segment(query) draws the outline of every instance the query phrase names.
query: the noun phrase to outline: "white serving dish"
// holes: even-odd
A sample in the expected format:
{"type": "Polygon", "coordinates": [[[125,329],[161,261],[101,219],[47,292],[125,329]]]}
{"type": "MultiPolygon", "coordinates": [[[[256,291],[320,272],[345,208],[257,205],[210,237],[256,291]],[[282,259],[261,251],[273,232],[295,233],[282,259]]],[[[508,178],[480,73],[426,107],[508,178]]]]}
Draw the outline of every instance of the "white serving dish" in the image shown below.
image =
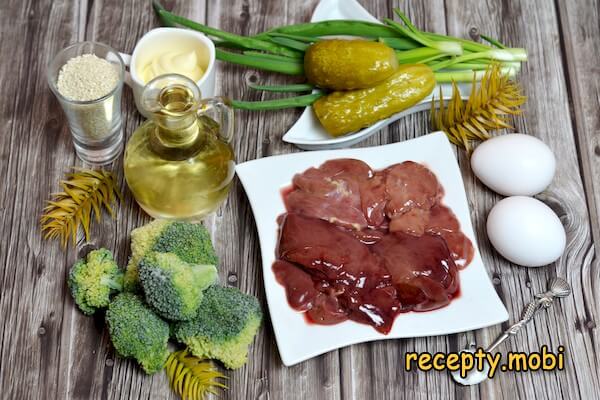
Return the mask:
{"type": "Polygon", "coordinates": [[[356,343],[386,339],[441,335],[476,329],[506,321],[508,317],[506,310],[496,293],[486,272],[476,244],[466,196],[460,171],[451,146],[444,133],[436,132],[413,140],[377,147],[296,153],[264,158],[239,164],[236,171],[245,189],[254,214],[260,241],[265,289],[270,315],[283,364],[289,366],[326,352],[356,343]],[[399,314],[390,333],[386,335],[377,332],[373,327],[350,321],[331,326],[323,326],[306,323],[303,315],[289,306],[283,286],[276,282],[272,269],[278,237],[277,217],[286,211],[280,191],[291,184],[294,175],[334,158],[353,158],[363,160],[375,169],[381,169],[393,164],[409,160],[423,163],[434,172],[445,190],[444,203],[452,209],[461,223],[462,230],[472,241],[475,247],[475,255],[471,264],[460,273],[461,285],[461,295],[448,306],[432,312],[399,314]]]}
{"type": "MultiPolygon", "coordinates": [[[[432,93],[416,105],[360,131],[339,137],[333,137],[326,132],[314,114],[312,107],[307,107],[296,122],[283,137],[283,141],[293,144],[300,148],[307,150],[335,149],[348,147],[366,139],[381,129],[401,118],[414,113],[430,109],[433,94],[438,99],[440,86],[443,92],[442,96],[446,99],[451,98],[452,88],[450,84],[442,84],[435,87],[432,93]]],[[[317,22],[326,20],[345,19],[361,20],[378,23],[380,22],[367,11],[355,0],[321,0],[313,12],[311,22],[317,22]]],[[[460,84],[462,96],[469,96],[471,85],[460,84]]]]}

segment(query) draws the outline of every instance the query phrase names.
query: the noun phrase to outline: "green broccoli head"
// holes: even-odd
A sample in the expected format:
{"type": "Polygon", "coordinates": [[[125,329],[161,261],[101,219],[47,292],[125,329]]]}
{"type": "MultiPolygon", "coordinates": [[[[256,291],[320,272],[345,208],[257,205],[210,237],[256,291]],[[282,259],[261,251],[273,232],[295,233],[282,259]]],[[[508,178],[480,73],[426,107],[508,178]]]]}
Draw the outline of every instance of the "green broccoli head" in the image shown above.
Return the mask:
{"type": "Polygon", "coordinates": [[[163,220],[156,220],[131,232],[131,245],[132,253],[125,276],[125,290],[134,292],[139,290],[138,269],[140,261],[150,252],[173,253],[187,263],[206,265],[218,265],[218,258],[212,245],[209,233],[203,225],[184,222],[179,222],[163,220]]]}
{"type": "Polygon", "coordinates": [[[101,248],[90,252],[85,259],[78,260],[72,267],[69,273],[67,281],[70,291],[75,302],[79,308],[84,314],[89,315],[94,314],[97,309],[104,308],[109,305],[111,295],[122,290],[123,282],[123,273],[114,260],[112,254],[109,250],[101,248]]]}
{"type": "Polygon", "coordinates": [[[169,354],[167,346],[170,331],[169,324],[154,313],[137,295],[130,293],[121,293],[114,298],[108,308],[106,316],[110,337],[116,351],[121,357],[132,358],[136,359],[146,373],[152,374],[162,369],[169,354]]]}
{"type": "Polygon", "coordinates": [[[170,223],[168,220],[156,220],[139,228],[135,229],[131,233],[131,256],[125,272],[124,287],[126,291],[135,292],[140,289],[138,275],[138,264],[142,259],[152,248],[157,238],[161,233],[170,223]]]}
{"type": "Polygon", "coordinates": [[[256,298],[245,294],[234,288],[216,286],[212,286],[204,291],[203,299],[194,319],[176,324],[174,328],[175,338],[186,345],[196,357],[218,359],[228,368],[233,369],[239,368],[244,365],[247,359],[248,347],[259,329],[262,318],[261,308],[256,298]]]}
{"type": "Polygon", "coordinates": [[[185,262],[196,264],[218,265],[218,258],[212,244],[209,232],[203,225],[183,222],[172,222],[163,230],[154,243],[153,250],[162,253],[169,252],[173,253],[180,257],[185,262]]]}
{"type": "Polygon", "coordinates": [[[159,315],[166,319],[179,321],[188,320],[194,317],[202,298],[202,291],[216,281],[218,275],[215,265],[200,265],[187,263],[173,253],[150,252],[139,264],[139,279],[147,301],[159,315]]]}

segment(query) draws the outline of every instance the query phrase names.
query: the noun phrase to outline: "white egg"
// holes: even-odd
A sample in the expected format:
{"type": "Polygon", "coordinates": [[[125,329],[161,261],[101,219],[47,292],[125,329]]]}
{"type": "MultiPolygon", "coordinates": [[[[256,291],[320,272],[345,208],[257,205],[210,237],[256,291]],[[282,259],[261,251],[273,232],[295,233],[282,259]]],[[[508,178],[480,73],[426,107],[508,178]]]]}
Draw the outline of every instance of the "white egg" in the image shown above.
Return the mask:
{"type": "Polygon", "coordinates": [[[509,134],[492,138],[480,144],[474,151],[471,157],[471,166],[474,173],[484,184],[497,193],[507,196],[533,196],[545,190],[552,181],[556,167],[556,163],[554,155],[548,146],[540,140],[532,136],[523,134],[509,134]]]}
{"type": "Polygon", "coordinates": [[[533,267],[543,266],[554,262],[563,254],[566,243],[566,236],[564,228],[559,218],[549,207],[539,200],[530,197],[520,196],[504,198],[494,206],[488,215],[487,224],[487,231],[488,237],[494,248],[504,257],[515,264],[533,267]]]}

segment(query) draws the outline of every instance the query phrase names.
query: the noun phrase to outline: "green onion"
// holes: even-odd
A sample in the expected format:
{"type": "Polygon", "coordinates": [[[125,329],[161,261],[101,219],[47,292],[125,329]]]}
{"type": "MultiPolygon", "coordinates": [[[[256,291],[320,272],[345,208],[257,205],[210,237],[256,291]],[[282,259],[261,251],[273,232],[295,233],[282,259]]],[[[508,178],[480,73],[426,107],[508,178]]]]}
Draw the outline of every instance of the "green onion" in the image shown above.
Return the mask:
{"type": "MultiPolygon", "coordinates": [[[[449,50],[453,48],[453,46],[461,46],[462,49],[476,52],[490,49],[490,47],[479,43],[468,40],[432,33],[420,31],[415,27],[406,15],[396,8],[394,12],[405,24],[412,32],[421,36],[427,40],[442,43],[440,48],[445,47],[449,50]]],[[[460,53],[455,54],[460,56],[460,53]]]]}
{"type": "Polygon", "coordinates": [[[463,54],[463,47],[459,42],[453,41],[433,41],[427,38],[418,31],[402,25],[392,20],[385,18],[384,22],[404,36],[409,38],[423,45],[424,46],[436,49],[446,54],[453,55],[459,55],[463,54]]]}
{"type": "Polygon", "coordinates": [[[301,84],[279,85],[260,85],[249,83],[248,86],[254,90],[258,90],[272,92],[309,92],[314,89],[314,85],[310,84],[301,84]]]}
{"type": "Polygon", "coordinates": [[[437,60],[441,58],[445,58],[448,56],[442,53],[440,53],[438,54],[432,55],[431,57],[425,58],[415,62],[416,63],[418,63],[430,65],[431,62],[437,60]]]}
{"type": "Polygon", "coordinates": [[[296,35],[281,33],[276,32],[272,32],[267,34],[270,37],[281,37],[291,39],[302,42],[309,43],[318,42],[316,41],[322,40],[321,39],[317,37],[313,37],[296,35]]]}
{"type": "Polygon", "coordinates": [[[222,40],[212,40],[215,45],[215,47],[240,50],[245,50],[245,48],[237,44],[228,41],[222,40]]]}
{"type": "Polygon", "coordinates": [[[398,61],[403,64],[422,63],[421,60],[429,58],[435,56],[444,56],[448,55],[439,51],[439,50],[427,47],[421,47],[416,49],[401,51],[397,51],[396,54],[398,61]]]}
{"type": "Polygon", "coordinates": [[[436,41],[446,41],[450,40],[458,43],[462,45],[464,51],[468,51],[475,52],[479,52],[491,49],[491,47],[481,43],[479,43],[465,39],[452,37],[447,36],[439,34],[427,32],[421,32],[425,37],[431,40],[436,41]]]}
{"type": "Polygon", "coordinates": [[[305,107],[310,105],[325,94],[321,93],[311,94],[274,100],[256,101],[247,101],[231,100],[231,103],[234,108],[248,110],[274,110],[298,107],[305,107]]]}
{"type": "Polygon", "coordinates": [[[445,72],[447,70],[459,70],[457,71],[464,70],[471,70],[476,71],[481,70],[485,70],[489,68],[489,64],[479,63],[457,63],[455,64],[449,65],[444,68],[445,72]]]}
{"type": "Polygon", "coordinates": [[[303,52],[310,46],[310,44],[292,39],[284,37],[271,36],[269,40],[277,44],[287,47],[291,49],[296,50],[303,52]]]}
{"type": "Polygon", "coordinates": [[[153,0],[153,6],[155,10],[156,14],[157,13],[162,26],[169,27],[176,27],[176,24],[166,17],[165,14],[166,10],[164,8],[160,3],[158,0],[153,0]]]}
{"type": "Polygon", "coordinates": [[[296,63],[301,63],[303,62],[301,58],[295,58],[289,57],[268,53],[260,52],[251,50],[247,50],[242,52],[245,55],[253,56],[267,60],[271,60],[287,62],[296,63]]]}
{"type": "Polygon", "coordinates": [[[512,62],[516,62],[527,61],[527,54],[524,48],[506,48],[504,49],[496,49],[488,50],[487,53],[488,57],[492,60],[501,61],[512,62]]]}
{"type": "Polygon", "coordinates": [[[501,49],[506,49],[507,47],[498,41],[485,35],[481,34],[480,37],[491,44],[501,49]]]}
{"type": "MultiPolygon", "coordinates": [[[[394,49],[399,63],[404,64],[422,63],[428,65],[433,69],[438,82],[461,81],[471,82],[474,74],[479,78],[490,64],[498,63],[506,74],[515,74],[520,68],[520,62],[528,59],[524,49],[508,48],[496,40],[481,34],[481,37],[491,45],[419,30],[400,10],[394,8],[394,13],[399,17],[400,21],[385,19],[383,24],[352,20],[334,20],[278,27],[251,37],[246,37],[218,30],[175,15],[165,10],[157,0],[153,0],[154,7],[163,24],[169,26],[181,25],[204,33],[212,37],[217,47],[217,59],[263,70],[292,75],[303,75],[303,55],[310,44],[329,36],[350,36],[379,41],[394,49]],[[225,48],[241,50],[241,53],[224,51],[225,48]]],[[[270,91],[304,91],[310,88],[302,86],[289,85],[270,87],[270,91]]]]}
{"type": "Polygon", "coordinates": [[[527,59],[527,55],[524,49],[514,48],[510,49],[493,49],[481,52],[465,54],[461,56],[452,58],[448,60],[442,61],[430,66],[435,71],[446,68],[451,65],[477,59],[488,59],[492,61],[505,61],[509,62],[520,61],[524,61],[527,59]]]}
{"type": "Polygon", "coordinates": [[[267,60],[263,57],[258,57],[254,55],[249,55],[227,52],[220,49],[216,49],[216,58],[220,60],[264,70],[291,75],[302,75],[304,72],[303,67],[303,63],[301,62],[276,61],[271,59],[267,60]]]}
{"type": "MultiPolygon", "coordinates": [[[[437,83],[465,82],[472,82],[474,76],[476,80],[480,80],[485,74],[487,70],[483,70],[473,71],[469,70],[467,71],[446,71],[438,72],[440,71],[434,73],[435,77],[437,83]]],[[[516,74],[517,70],[512,67],[501,67],[501,73],[512,77],[516,74]]]]}
{"type": "Polygon", "coordinates": [[[162,21],[172,25],[178,24],[217,38],[239,45],[247,49],[267,51],[276,54],[293,57],[297,55],[296,51],[280,45],[266,41],[234,34],[203,25],[185,18],[178,16],[167,11],[160,5],[157,0],[153,0],[153,4],[155,9],[162,21]]]}
{"type": "Polygon", "coordinates": [[[399,37],[398,33],[393,29],[387,26],[381,24],[369,22],[352,20],[331,20],[311,23],[304,23],[279,27],[275,28],[256,36],[262,39],[267,36],[273,33],[281,33],[302,36],[316,37],[344,35],[347,36],[357,36],[371,38],[399,37]]]}
{"type": "Polygon", "coordinates": [[[379,42],[383,43],[392,48],[398,50],[408,50],[420,48],[420,44],[410,39],[404,38],[378,38],[379,42]]]}

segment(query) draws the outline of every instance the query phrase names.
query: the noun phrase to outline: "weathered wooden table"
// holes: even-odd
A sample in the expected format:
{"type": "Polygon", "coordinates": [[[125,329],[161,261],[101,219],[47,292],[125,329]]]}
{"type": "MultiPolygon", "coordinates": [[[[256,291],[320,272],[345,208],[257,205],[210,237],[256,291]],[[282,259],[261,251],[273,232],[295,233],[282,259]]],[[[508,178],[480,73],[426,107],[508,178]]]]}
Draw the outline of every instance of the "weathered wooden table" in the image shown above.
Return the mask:
{"type": "MultiPolygon", "coordinates": [[[[228,374],[230,389],[219,397],[237,399],[522,399],[599,398],[600,336],[597,326],[600,310],[600,265],[594,251],[600,249],[600,41],[598,0],[410,1],[360,1],[377,17],[390,17],[394,6],[402,9],[420,28],[465,37],[486,33],[514,47],[526,47],[530,56],[519,77],[529,98],[523,115],[514,120],[517,131],[535,135],[550,145],[558,157],[558,172],[550,188],[539,197],[557,211],[568,232],[568,249],[556,264],[535,270],[512,266],[491,250],[484,229],[487,211],[501,198],[483,187],[471,174],[466,155],[459,155],[478,241],[490,275],[511,316],[515,317],[534,294],[545,289],[549,277],[566,276],[575,292],[542,315],[509,345],[530,353],[547,344],[555,351],[560,344],[566,346],[566,368],[557,372],[504,373],[477,387],[459,387],[444,372],[404,372],[400,357],[407,351],[453,352],[473,340],[486,344],[502,330],[501,326],[451,336],[384,341],[353,346],[318,357],[288,369],[281,364],[268,317],[252,348],[248,366],[228,374]]],[[[74,153],[64,114],[48,88],[45,75],[47,62],[62,48],[75,41],[92,40],[129,52],[145,32],[158,25],[149,1],[2,0],[0,7],[0,90],[1,94],[0,174],[3,184],[0,190],[1,362],[0,398],[5,399],[139,399],[174,398],[162,373],[147,377],[132,362],[116,359],[101,321],[85,317],[75,309],[65,283],[66,270],[86,248],[82,237],[77,250],[64,251],[55,243],[41,240],[38,221],[45,197],[57,189],[57,182],[71,166],[80,164],[74,153]]],[[[227,203],[208,222],[221,260],[221,280],[264,299],[259,249],[253,217],[241,185],[237,181],[227,203]]],[[[201,0],[166,4],[180,14],[236,33],[253,34],[275,25],[307,21],[317,1],[201,0]]],[[[298,150],[279,139],[299,115],[299,110],[273,113],[238,113],[235,148],[239,162],[298,150]]],[[[128,233],[148,220],[121,183],[126,196],[115,221],[106,219],[92,230],[93,245],[113,248],[121,264],[128,260],[128,233]]],[[[246,89],[246,81],[275,82],[282,78],[222,63],[218,69],[217,92],[234,98],[259,99],[266,95],[246,89]]],[[[370,146],[409,139],[429,131],[426,112],[404,119],[360,144],[370,146]]],[[[124,90],[124,128],[127,136],[141,123],[129,89],[124,90]]],[[[121,160],[114,167],[122,181],[121,160]]]]}

